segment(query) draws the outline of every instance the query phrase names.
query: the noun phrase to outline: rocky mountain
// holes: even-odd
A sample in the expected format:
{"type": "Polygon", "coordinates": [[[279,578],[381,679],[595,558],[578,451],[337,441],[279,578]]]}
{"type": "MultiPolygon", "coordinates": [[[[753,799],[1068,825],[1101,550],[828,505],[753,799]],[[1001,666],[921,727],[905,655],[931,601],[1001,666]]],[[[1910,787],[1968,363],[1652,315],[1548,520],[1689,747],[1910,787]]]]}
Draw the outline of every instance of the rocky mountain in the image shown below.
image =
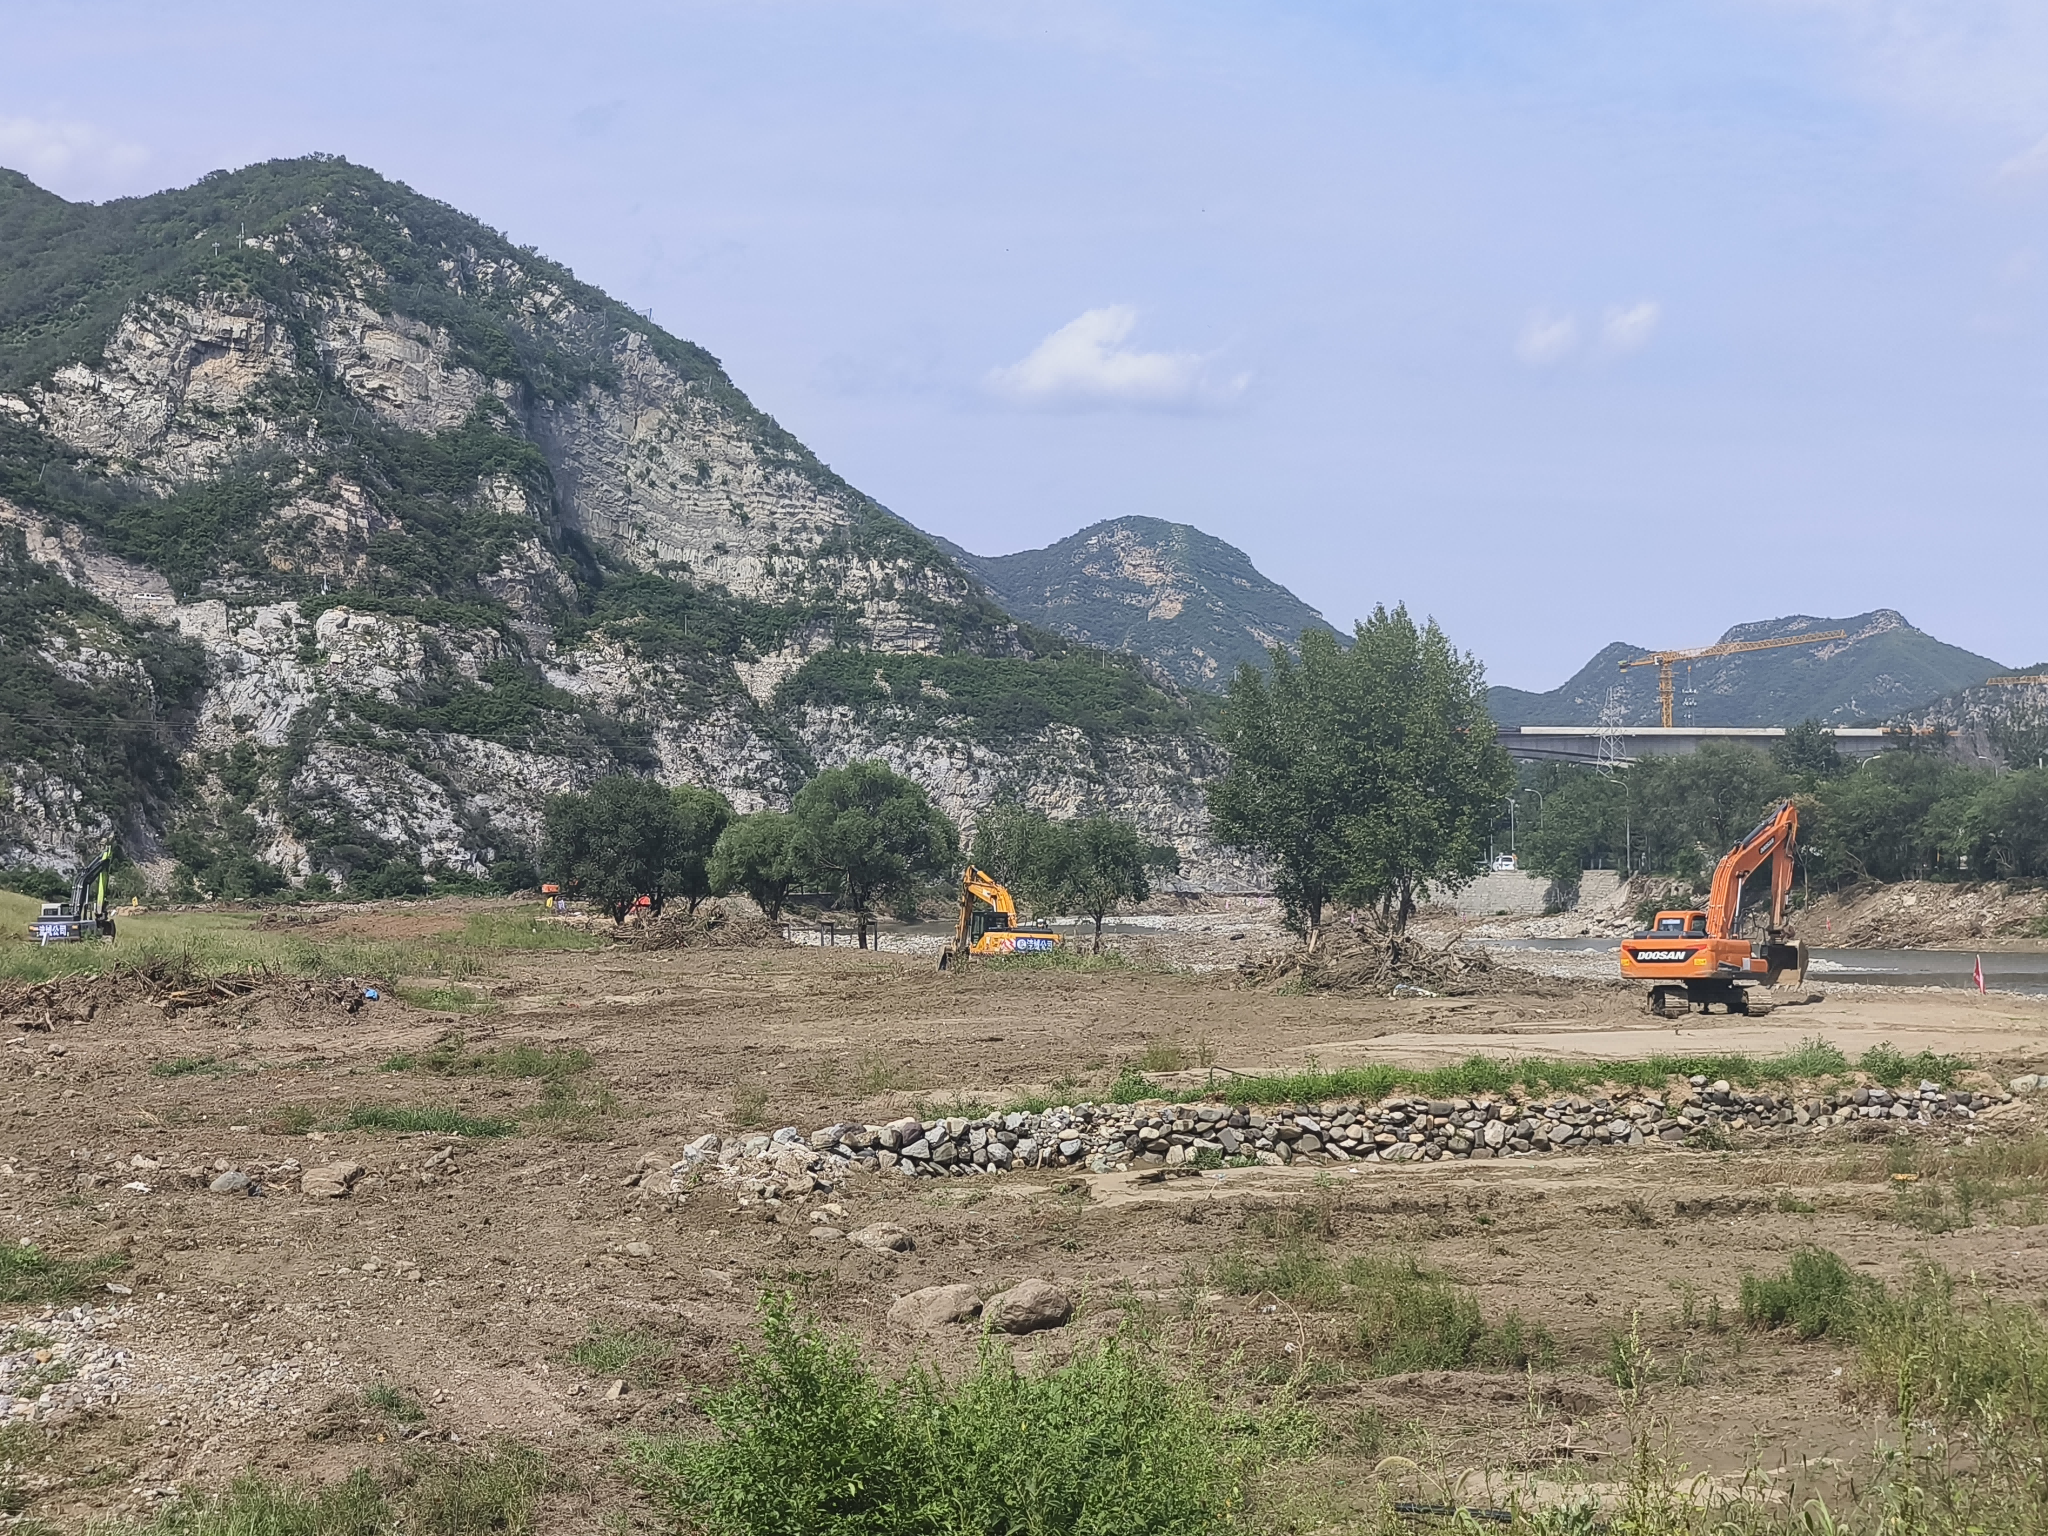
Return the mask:
{"type": "MultiPolygon", "coordinates": [[[[1729,628],[1718,644],[1843,629],[1847,639],[1675,664],[1678,704],[1673,723],[1716,726],[1780,726],[1811,718],[1839,726],[1888,722],[2005,669],[1989,659],[1942,642],[1917,629],[1895,610],[1882,609],[1843,620],[1796,615],[1729,628]],[[1688,720],[1687,689],[1694,694],[1688,720]]],[[[1610,708],[1622,724],[1655,725],[1660,719],[1656,666],[1621,669],[1621,662],[1651,653],[1650,647],[1618,642],[1605,647],[1561,687],[1542,694],[1498,686],[1488,692],[1495,721],[1509,725],[1598,724],[1610,708]]]]}
{"type": "Polygon", "coordinates": [[[1124,658],[1015,622],[946,551],[839,477],[736,389],[712,356],[459,212],[339,159],[318,157],[214,174],[188,188],[96,206],[73,204],[0,171],[0,862],[59,866],[115,828],[155,876],[232,894],[322,878],[374,893],[437,878],[486,878],[533,847],[545,796],[621,769],[716,786],[743,809],[782,804],[820,767],[878,755],[924,783],[963,824],[1000,794],[1055,812],[1111,809],[1178,848],[1194,880],[1242,884],[1247,872],[1206,844],[1199,784],[1218,764],[1187,700],[1124,658]]]}
{"type": "Polygon", "coordinates": [[[1098,523],[1042,549],[984,557],[945,543],[956,562],[980,580],[993,600],[1011,615],[1085,643],[1142,657],[1183,687],[1220,691],[1243,662],[1263,663],[1273,644],[1295,645],[1305,630],[1331,628],[1319,613],[1279,584],[1261,574],[1242,551],[1191,526],[1148,517],[1129,516],[1098,523]]]}

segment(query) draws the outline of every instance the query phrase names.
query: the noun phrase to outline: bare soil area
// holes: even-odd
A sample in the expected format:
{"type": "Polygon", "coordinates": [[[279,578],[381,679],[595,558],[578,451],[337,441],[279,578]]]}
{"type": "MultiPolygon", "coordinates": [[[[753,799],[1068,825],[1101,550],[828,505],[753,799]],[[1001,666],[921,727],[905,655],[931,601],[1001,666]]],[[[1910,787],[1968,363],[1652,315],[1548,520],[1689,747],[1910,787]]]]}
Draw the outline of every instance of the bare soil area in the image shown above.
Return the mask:
{"type": "MultiPolygon", "coordinates": [[[[217,1486],[244,1470],[327,1482],[420,1445],[517,1440],[546,1454],[556,1471],[540,1530],[662,1528],[617,1467],[633,1434],[702,1428],[701,1393],[728,1380],[767,1290],[787,1290],[895,1370],[920,1357],[957,1370],[977,1347],[973,1325],[909,1333],[887,1321],[897,1296],[960,1281],[985,1294],[1041,1277],[1079,1299],[1073,1323],[1014,1341],[1024,1359],[1052,1360],[1115,1329],[1138,1333],[1224,1394],[1297,1393],[1326,1425],[1325,1451],[1306,1474],[1339,1514],[1380,1476],[1425,1497],[1488,1504],[1511,1478],[1600,1488],[1629,1444],[1615,1350],[1639,1350],[1658,1422],[1689,1466],[1716,1479],[1832,1487],[1857,1474],[1888,1434],[1886,1414],[1845,1389],[1839,1349],[1733,1325],[1740,1279],[1816,1242],[1883,1278],[1928,1255],[2002,1296],[2036,1301],[2048,1288],[2048,1230],[2012,1212],[1943,1229],[1911,1221],[1888,1163],[1889,1125],[1756,1132],[1717,1152],[1661,1147],[1483,1162],[1093,1174],[1065,1170],[933,1181],[854,1171],[839,1190],[767,1203],[707,1179],[672,1194],[663,1173],[699,1134],[985,1110],[1033,1093],[1077,1103],[1135,1062],[1188,1102],[1229,1073],[1531,1054],[1588,1059],[1731,1050],[1768,1054],[1822,1036],[1854,1055],[1878,1041],[1966,1057],[1984,1086],[2048,1064],[2048,1005],[2002,996],[1846,993],[1749,1019],[1650,1020],[1623,989],[1539,978],[1484,996],[1287,995],[1149,963],[1097,969],[982,965],[942,976],[919,954],[773,946],[494,953],[467,983],[481,1001],[462,1013],[380,999],[351,1014],[264,991],[170,1013],[137,998],[7,1031],[0,1053],[0,1237],[62,1258],[117,1257],[92,1301],[97,1381],[14,1416],[11,1507],[63,1529],[148,1511],[181,1486],[217,1486]],[[1516,1312],[1555,1346],[1531,1370],[1371,1374],[1341,1313],[1222,1281],[1309,1243],[1333,1257],[1400,1249],[1470,1288],[1489,1320],[1516,1312]],[[516,1045],[577,1066],[556,1080],[447,1066],[453,1032],[477,1059],[516,1045]],[[837,1229],[897,1222],[915,1241],[905,1253],[812,1238],[823,1205],[837,1229]],[[340,1197],[301,1193],[303,1171],[343,1163],[360,1169],[340,1197]],[[434,1112],[458,1131],[383,1129],[434,1112]],[[212,1191],[222,1173],[244,1173],[255,1191],[212,1191]]],[[[457,929],[476,903],[301,925],[381,941],[457,929]]],[[[1942,1142],[2033,1135],[2039,1115],[2023,1095],[1963,1127],[1910,1133],[1942,1142]]],[[[0,1306],[0,1330],[58,1323],[72,1307],[0,1306]]]]}

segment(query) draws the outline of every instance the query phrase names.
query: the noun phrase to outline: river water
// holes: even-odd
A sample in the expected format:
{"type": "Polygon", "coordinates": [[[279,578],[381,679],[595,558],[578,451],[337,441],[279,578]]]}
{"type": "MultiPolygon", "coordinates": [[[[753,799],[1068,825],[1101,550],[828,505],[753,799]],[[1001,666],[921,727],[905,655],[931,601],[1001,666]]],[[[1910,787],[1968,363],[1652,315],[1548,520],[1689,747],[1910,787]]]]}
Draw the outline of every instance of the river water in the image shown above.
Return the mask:
{"type": "MultiPolygon", "coordinates": [[[[1896,986],[1972,988],[1977,952],[1942,950],[1856,950],[1824,948],[1811,950],[1807,980],[1896,986]]],[[[1986,988],[2048,996],[2048,953],[1985,952],[1982,956],[1986,988]]],[[[1619,938],[1573,938],[1569,939],[1498,939],[1481,941],[1496,949],[1619,953],[1619,938]]]]}

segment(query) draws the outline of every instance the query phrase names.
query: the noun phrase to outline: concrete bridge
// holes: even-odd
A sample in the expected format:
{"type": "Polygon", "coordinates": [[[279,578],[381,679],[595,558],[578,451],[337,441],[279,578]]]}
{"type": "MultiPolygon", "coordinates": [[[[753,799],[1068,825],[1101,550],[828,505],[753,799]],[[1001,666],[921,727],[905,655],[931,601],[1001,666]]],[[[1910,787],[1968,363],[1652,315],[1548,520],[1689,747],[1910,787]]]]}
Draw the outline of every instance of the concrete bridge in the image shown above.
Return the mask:
{"type": "MultiPolygon", "coordinates": [[[[1606,760],[1630,761],[1643,756],[1693,753],[1708,740],[1734,742],[1765,750],[1786,734],[1785,728],[1679,727],[1609,727],[1593,726],[1505,726],[1497,728],[1497,741],[1515,760],[1596,765],[1606,760]],[[1612,745],[1602,749],[1610,737],[1612,745]]],[[[1886,729],[1874,727],[1836,728],[1832,733],[1837,750],[1849,758],[1874,756],[1888,745],[1886,729]]]]}

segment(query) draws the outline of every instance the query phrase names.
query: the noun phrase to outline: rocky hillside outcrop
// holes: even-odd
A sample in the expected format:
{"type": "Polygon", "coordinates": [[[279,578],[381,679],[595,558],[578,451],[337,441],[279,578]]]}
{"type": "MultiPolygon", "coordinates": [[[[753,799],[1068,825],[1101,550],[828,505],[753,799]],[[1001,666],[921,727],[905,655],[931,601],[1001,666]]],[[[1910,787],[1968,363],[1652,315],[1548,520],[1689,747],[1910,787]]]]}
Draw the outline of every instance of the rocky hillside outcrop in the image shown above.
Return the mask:
{"type": "Polygon", "coordinates": [[[16,578],[0,601],[0,862],[60,867],[116,829],[157,875],[239,895],[310,879],[397,890],[433,876],[484,878],[532,850],[545,796],[623,770],[718,787],[742,809],[781,805],[821,766],[878,754],[924,782],[963,825],[1000,793],[1052,811],[1115,811],[1178,848],[1195,882],[1242,886],[1250,873],[1206,844],[1199,784],[1218,764],[1187,703],[1128,663],[1017,624],[940,547],[835,475],[734,388],[714,358],[472,220],[346,162],[316,159],[260,165],[183,190],[96,207],[71,204],[0,172],[0,553],[16,578]]]}

